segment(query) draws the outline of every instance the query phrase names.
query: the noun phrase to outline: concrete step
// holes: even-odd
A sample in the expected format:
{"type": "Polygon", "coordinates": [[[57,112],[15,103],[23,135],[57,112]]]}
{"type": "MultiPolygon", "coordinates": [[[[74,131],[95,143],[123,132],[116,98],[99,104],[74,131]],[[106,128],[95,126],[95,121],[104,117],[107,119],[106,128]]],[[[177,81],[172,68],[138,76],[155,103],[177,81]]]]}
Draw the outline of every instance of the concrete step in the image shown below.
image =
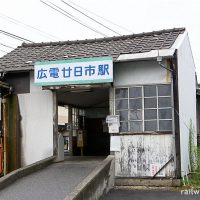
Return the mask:
{"type": "Polygon", "coordinates": [[[181,183],[180,179],[152,179],[130,178],[115,178],[115,186],[147,186],[164,187],[178,187],[182,184],[181,183]]]}

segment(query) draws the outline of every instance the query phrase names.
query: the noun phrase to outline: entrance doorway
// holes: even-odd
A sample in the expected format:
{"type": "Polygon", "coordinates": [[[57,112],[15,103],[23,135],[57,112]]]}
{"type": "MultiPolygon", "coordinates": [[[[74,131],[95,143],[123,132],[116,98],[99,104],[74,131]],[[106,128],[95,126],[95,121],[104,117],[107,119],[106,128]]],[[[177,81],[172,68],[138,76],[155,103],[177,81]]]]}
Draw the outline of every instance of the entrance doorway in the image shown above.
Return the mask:
{"type": "Polygon", "coordinates": [[[109,136],[107,125],[105,121],[107,115],[109,115],[109,87],[102,87],[100,88],[92,88],[88,89],[72,90],[60,89],[57,91],[58,107],[58,124],[59,132],[63,135],[64,139],[64,151],[66,155],[81,156],[79,155],[90,156],[105,156],[110,154],[110,134],[109,136]]]}

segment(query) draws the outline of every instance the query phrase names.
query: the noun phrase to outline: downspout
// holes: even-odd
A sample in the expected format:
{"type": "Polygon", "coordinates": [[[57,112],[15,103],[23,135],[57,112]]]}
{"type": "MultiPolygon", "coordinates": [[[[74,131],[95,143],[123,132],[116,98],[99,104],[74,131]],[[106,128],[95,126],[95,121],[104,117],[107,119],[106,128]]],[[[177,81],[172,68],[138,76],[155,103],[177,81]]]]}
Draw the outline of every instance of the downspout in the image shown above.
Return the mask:
{"type": "Polygon", "coordinates": [[[172,98],[172,103],[173,111],[172,115],[173,123],[173,144],[175,154],[174,156],[175,172],[175,176],[176,178],[180,178],[181,176],[181,163],[180,144],[180,136],[179,117],[179,107],[178,84],[178,76],[177,59],[177,55],[175,51],[174,57],[172,59],[168,60],[169,62],[169,66],[167,62],[167,67],[161,63],[162,59],[163,58],[158,57],[157,60],[159,65],[163,68],[167,70],[171,73],[171,80],[172,98]]]}
{"type": "Polygon", "coordinates": [[[171,63],[171,65],[172,69],[176,72],[173,75],[173,88],[174,106],[174,119],[175,125],[174,129],[175,133],[175,147],[176,155],[175,159],[176,167],[176,178],[181,178],[181,160],[180,143],[180,132],[179,115],[179,101],[178,78],[178,67],[177,53],[177,49],[174,55],[174,56],[174,57],[171,63]]]}

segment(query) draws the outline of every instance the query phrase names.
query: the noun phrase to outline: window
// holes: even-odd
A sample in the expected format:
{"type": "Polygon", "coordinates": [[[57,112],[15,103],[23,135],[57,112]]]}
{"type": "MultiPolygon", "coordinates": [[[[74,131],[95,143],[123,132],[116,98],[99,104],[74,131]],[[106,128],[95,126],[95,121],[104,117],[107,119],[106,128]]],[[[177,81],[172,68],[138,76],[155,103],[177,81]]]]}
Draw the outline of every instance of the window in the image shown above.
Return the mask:
{"type": "Polygon", "coordinates": [[[115,88],[115,107],[116,115],[120,115],[120,132],[135,132],[158,131],[172,131],[172,113],[171,84],[165,84],[161,85],[148,85],[136,86],[124,88],[115,88]]]}

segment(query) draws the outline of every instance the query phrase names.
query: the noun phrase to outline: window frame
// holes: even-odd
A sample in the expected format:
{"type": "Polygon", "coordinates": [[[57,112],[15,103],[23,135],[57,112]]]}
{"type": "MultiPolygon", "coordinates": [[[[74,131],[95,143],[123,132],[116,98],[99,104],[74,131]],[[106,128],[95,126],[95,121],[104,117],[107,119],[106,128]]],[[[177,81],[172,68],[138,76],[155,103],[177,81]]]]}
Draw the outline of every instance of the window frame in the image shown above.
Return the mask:
{"type": "Polygon", "coordinates": [[[124,86],[120,87],[120,86],[114,88],[114,114],[117,114],[117,112],[124,111],[128,111],[127,121],[121,121],[120,119],[120,122],[128,123],[128,130],[126,131],[120,131],[120,133],[129,133],[127,134],[133,133],[133,134],[137,133],[141,133],[156,132],[168,133],[172,133],[174,128],[174,116],[173,111],[174,113],[173,104],[173,92],[172,83],[164,83],[158,84],[160,83],[156,84],[152,84],[136,85],[124,86]],[[116,110],[116,105],[115,103],[117,99],[118,100],[120,99],[127,99],[128,101],[128,109],[120,109],[116,110]],[[156,96],[149,96],[145,97],[144,92],[145,85],[146,86],[155,86],[156,88],[156,96]],[[133,99],[139,99],[141,98],[142,102],[142,108],[133,110],[135,109],[130,108],[130,100],[133,99]],[[156,104],[157,104],[155,108],[145,108],[144,100],[149,98],[156,98],[156,104]],[[135,97],[130,97],[130,88],[140,87],[141,89],[142,94],[141,97],[135,97]],[[157,130],[153,130],[151,131],[145,130],[145,121],[156,121],[157,130]],[[163,96],[159,96],[159,86],[170,86],[170,97],[169,95],[163,96]],[[152,109],[156,109],[157,118],[155,119],[145,119],[145,110],[154,110],[152,109]],[[130,119],[130,111],[140,111],[138,110],[142,111],[142,119],[140,120],[136,120],[130,119]],[[159,111],[163,109],[170,109],[171,111],[171,118],[168,118],[164,119],[160,118],[159,111]],[[116,99],[116,95],[115,94],[117,89],[128,89],[128,96],[124,98],[123,97],[119,97],[116,99]],[[142,124],[142,131],[131,131],[131,122],[141,122],[142,124]],[[170,98],[171,100],[171,106],[159,106],[159,98],[170,98]],[[170,121],[171,125],[170,130],[161,130],[160,124],[159,123],[163,121],[170,121]]]}

